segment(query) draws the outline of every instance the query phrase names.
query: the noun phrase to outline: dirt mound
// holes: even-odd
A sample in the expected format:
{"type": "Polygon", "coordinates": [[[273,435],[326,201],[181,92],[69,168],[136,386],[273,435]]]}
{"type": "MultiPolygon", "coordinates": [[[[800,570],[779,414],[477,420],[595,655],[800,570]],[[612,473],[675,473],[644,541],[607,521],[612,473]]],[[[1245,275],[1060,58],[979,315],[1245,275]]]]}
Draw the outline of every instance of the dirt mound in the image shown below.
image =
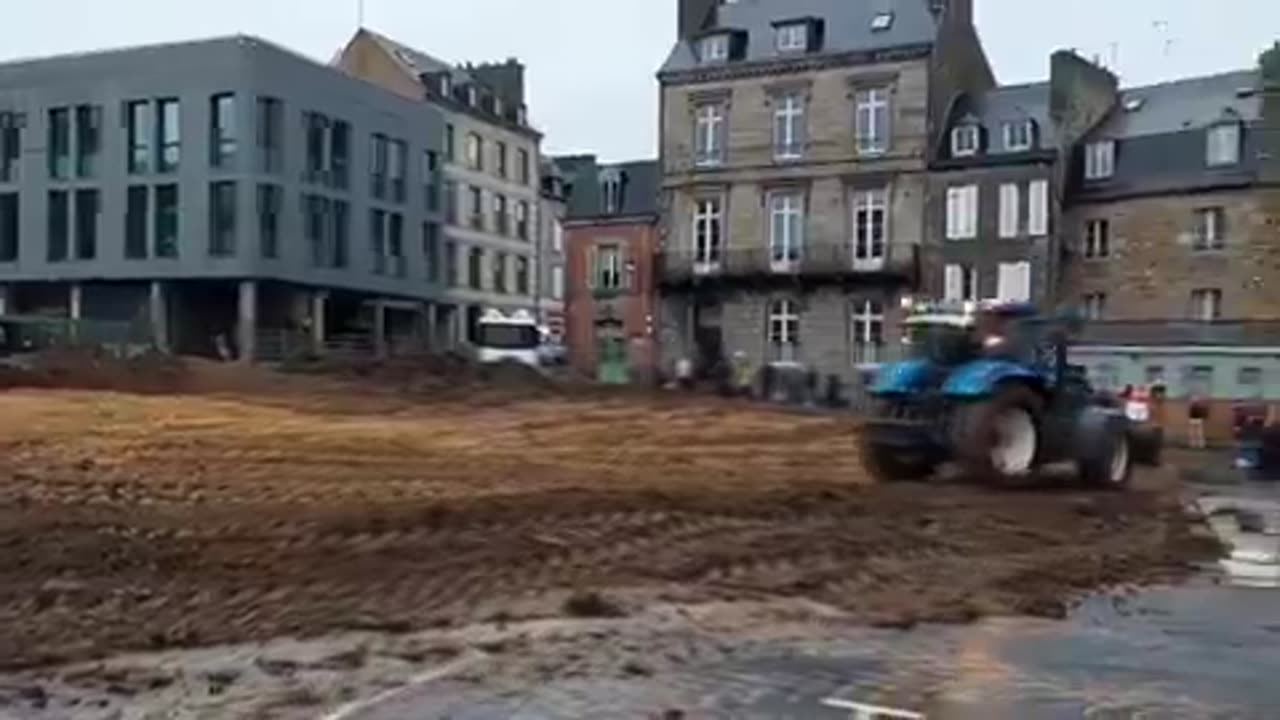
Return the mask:
{"type": "Polygon", "coordinates": [[[568,383],[553,380],[538,369],[514,362],[482,365],[459,353],[406,355],[380,360],[368,358],[354,359],[337,357],[311,358],[290,361],[281,367],[283,372],[323,376],[349,381],[361,382],[392,389],[405,394],[439,399],[466,396],[474,399],[483,397],[486,390],[495,391],[507,396],[526,398],[576,389],[568,383]]]}
{"type": "Polygon", "coordinates": [[[187,369],[180,358],[157,352],[149,352],[129,357],[122,357],[95,347],[64,347],[48,349],[0,367],[0,388],[14,388],[18,387],[105,390],[145,393],[164,393],[178,391],[183,387],[187,369]]]}

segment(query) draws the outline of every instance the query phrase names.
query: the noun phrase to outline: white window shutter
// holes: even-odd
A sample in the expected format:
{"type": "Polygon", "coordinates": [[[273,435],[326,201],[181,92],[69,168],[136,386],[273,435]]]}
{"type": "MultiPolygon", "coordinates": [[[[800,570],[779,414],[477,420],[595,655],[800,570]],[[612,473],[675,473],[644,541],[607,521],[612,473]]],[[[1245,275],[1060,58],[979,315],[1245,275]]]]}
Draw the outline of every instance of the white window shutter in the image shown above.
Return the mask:
{"type": "Polygon", "coordinates": [[[1030,263],[1024,261],[1012,263],[1000,263],[998,268],[997,295],[999,300],[1004,301],[1025,302],[1030,300],[1030,263]]]}
{"type": "Polygon", "coordinates": [[[977,234],[979,199],[979,191],[977,185],[967,187],[965,206],[965,221],[964,226],[965,232],[964,237],[969,238],[976,238],[977,234]]]}
{"type": "Polygon", "coordinates": [[[946,202],[946,236],[951,239],[960,237],[960,219],[959,215],[960,211],[961,189],[953,187],[947,189],[946,202]]]}
{"type": "Polygon", "coordinates": [[[1028,231],[1031,236],[1036,237],[1047,235],[1048,231],[1048,180],[1035,180],[1030,183],[1029,190],[1029,208],[1028,231]]]}
{"type": "Polygon", "coordinates": [[[1015,272],[1016,264],[1010,263],[1000,263],[998,267],[997,290],[997,299],[1004,301],[1012,300],[1013,291],[1016,284],[1015,272]]]}
{"type": "Polygon", "coordinates": [[[1017,184],[1008,183],[1000,185],[999,196],[999,237],[1004,238],[1016,238],[1018,234],[1019,216],[1019,188],[1017,184]]]}
{"type": "Polygon", "coordinates": [[[964,269],[959,264],[949,264],[945,266],[944,275],[944,298],[949,301],[958,301],[963,299],[964,269]]]}

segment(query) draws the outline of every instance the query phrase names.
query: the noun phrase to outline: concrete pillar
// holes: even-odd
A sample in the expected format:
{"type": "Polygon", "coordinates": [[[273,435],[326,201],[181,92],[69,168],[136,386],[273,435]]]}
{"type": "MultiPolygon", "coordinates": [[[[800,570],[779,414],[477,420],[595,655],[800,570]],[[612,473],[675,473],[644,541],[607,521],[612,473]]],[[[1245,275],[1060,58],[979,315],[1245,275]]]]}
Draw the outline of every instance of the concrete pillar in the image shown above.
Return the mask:
{"type": "Polygon", "coordinates": [[[375,357],[378,359],[384,359],[388,356],[386,310],[384,302],[380,299],[375,301],[373,306],[374,318],[374,345],[375,357]]]}
{"type": "Polygon", "coordinates": [[[312,350],[317,356],[324,353],[327,334],[326,323],[328,291],[318,290],[312,293],[310,314],[312,350]]]}
{"type": "Polygon", "coordinates": [[[422,307],[424,314],[423,330],[425,334],[425,349],[432,352],[439,352],[442,348],[437,347],[436,308],[436,304],[429,302],[424,302],[422,307]]]}
{"type": "Polygon", "coordinates": [[[247,363],[253,362],[256,352],[257,326],[257,283],[253,280],[243,280],[239,282],[238,303],[238,320],[237,324],[238,360],[247,363]]]}
{"type": "Polygon", "coordinates": [[[165,284],[157,280],[150,283],[149,296],[149,314],[153,345],[160,352],[170,352],[170,342],[168,330],[167,294],[165,284]]]}

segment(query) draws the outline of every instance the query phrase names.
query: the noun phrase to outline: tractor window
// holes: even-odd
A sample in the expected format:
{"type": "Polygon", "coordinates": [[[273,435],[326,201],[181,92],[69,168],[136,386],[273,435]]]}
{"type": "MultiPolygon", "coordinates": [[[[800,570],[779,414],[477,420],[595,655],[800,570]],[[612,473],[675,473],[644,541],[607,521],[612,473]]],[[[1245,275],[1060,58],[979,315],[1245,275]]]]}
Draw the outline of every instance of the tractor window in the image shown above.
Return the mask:
{"type": "Polygon", "coordinates": [[[972,359],[978,351],[970,328],[941,324],[931,325],[909,325],[906,340],[908,345],[907,352],[912,358],[926,359],[939,364],[958,364],[972,359]]]}

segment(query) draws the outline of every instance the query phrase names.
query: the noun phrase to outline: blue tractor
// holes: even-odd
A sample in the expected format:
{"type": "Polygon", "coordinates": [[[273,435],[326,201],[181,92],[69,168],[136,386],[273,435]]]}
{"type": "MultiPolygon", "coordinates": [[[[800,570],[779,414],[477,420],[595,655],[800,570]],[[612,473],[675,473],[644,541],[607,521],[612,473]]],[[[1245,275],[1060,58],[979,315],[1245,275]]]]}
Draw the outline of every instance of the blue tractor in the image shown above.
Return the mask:
{"type": "Polygon", "coordinates": [[[907,300],[905,326],[906,359],[884,366],[870,389],[877,406],[863,433],[863,451],[868,467],[884,481],[924,479],[943,463],[956,462],[971,477],[1002,482],[1028,477],[1040,466],[1072,461],[1087,484],[1109,488],[1126,488],[1132,473],[1131,426],[1123,411],[1094,394],[1082,368],[1067,364],[1067,341],[1079,321],[1068,316],[1045,318],[1030,304],[993,302],[917,303],[907,300]]]}

